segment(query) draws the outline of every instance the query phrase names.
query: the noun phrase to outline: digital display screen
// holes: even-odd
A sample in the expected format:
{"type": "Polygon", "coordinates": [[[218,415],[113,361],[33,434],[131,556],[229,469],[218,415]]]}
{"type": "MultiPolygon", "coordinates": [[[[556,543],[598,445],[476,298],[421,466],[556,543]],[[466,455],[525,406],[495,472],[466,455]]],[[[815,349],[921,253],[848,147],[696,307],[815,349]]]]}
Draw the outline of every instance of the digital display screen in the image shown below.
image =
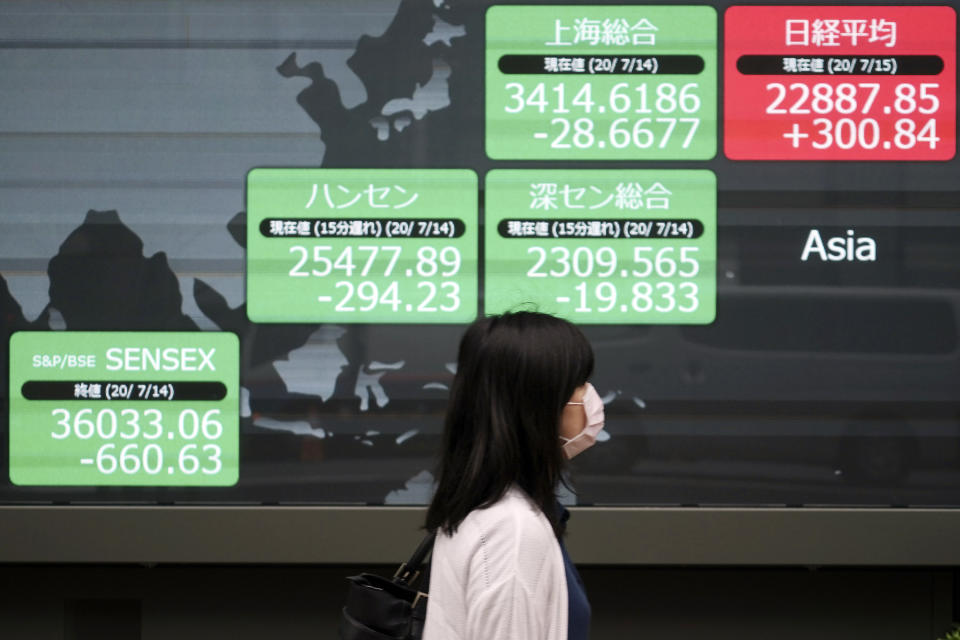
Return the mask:
{"type": "Polygon", "coordinates": [[[247,280],[248,306],[250,319],[261,322],[327,322],[440,323],[468,322],[477,316],[477,177],[469,170],[335,170],[255,169],[248,177],[248,247],[247,280]]]}
{"type": "Polygon", "coordinates": [[[708,160],[716,154],[717,74],[716,10],[707,6],[494,6],[487,11],[486,62],[486,152],[492,159],[515,159],[708,160]]]}
{"type": "Polygon", "coordinates": [[[725,153],[736,160],[880,160],[903,161],[946,160],[955,157],[956,145],[956,11],[947,6],[822,6],[733,6],[726,11],[725,153]]]}
{"type": "Polygon", "coordinates": [[[716,180],[710,171],[684,170],[640,171],[560,170],[495,170],[487,174],[486,248],[485,313],[494,314],[529,306],[585,324],[708,324],[714,320],[716,292],[716,180]]]}
{"type": "Polygon", "coordinates": [[[960,505],[960,166],[956,154],[958,0],[940,3],[613,3],[465,0],[283,0],[272,2],[73,0],[54,3],[0,2],[0,378],[0,504],[421,505],[429,501],[460,336],[476,317],[518,309],[547,311],[576,322],[593,345],[597,362],[592,382],[605,402],[606,426],[596,445],[571,462],[572,503],[587,505],[891,506],[960,505]]]}
{"type": "Polygon", "coordinates": [[[239,353],[237,336],[228,333],[42,332],[19,332],[11,338],[10,419],[10,480],[17,485],[184,485],[231,486],[238,480],[239,353]]]}

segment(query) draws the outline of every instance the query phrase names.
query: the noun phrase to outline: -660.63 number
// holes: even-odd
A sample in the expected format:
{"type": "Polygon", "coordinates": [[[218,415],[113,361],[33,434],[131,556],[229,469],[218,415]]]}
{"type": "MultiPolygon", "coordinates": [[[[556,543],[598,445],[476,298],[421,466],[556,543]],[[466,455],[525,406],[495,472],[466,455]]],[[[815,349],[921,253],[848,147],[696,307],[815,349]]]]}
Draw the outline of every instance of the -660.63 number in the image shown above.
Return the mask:
{"type": "MultiPolygon", "coordinates": [[[[140,449],[140,445],[136,443],[128,444],[118,451],[116,443],[107,443],[100,447],[96,455],[95,462],[96,469],[105,476],[119,471],[124,474],[131,475],[142,471],[149,475],[159,475],[164,467],[164,450],[157,444],[149,444],[140,449]]],[[[220,446],[213,444],[200,445],[196,444],[188,444],[179,449],[175,455],[175,463],[167,467],[168,474],[179,473],[192,476],[198,472],[205,475],[215,475],[224,468],[220,458],[222,452],[220,446]]]]}

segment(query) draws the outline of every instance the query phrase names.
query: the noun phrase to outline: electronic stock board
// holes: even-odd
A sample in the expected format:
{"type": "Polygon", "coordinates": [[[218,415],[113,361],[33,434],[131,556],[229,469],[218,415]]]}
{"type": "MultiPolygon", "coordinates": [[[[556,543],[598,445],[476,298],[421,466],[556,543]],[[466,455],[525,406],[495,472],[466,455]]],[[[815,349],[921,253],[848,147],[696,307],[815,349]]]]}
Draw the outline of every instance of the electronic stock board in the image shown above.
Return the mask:
{"type": "Polygon", "coordinates": [[[623,4],[458,1],[282,2],[261,4],[99,2],[0,5],[0,81],[7,90],[0,122],[0,348],[4,362],[0,502],[8,504],[425,504],[459,337],[475,317],[518,309],[539,309],[577,322],[593,343],[598,363],[594,381],[607,406],[609,436],[572,466],[578,504],[960,505],[960,166],[956,160],[957,4],[623,4]]]}

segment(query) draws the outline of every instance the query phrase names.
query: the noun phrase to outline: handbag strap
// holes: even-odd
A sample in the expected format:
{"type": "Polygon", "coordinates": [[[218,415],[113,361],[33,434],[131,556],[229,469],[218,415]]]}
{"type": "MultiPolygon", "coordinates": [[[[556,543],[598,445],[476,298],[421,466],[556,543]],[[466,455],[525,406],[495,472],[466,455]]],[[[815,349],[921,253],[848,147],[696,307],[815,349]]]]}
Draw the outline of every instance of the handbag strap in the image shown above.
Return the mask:
{"type": "Polygon", "coordinates": [[[420,567],[426,558],[431,552],[436,535],[436,531],[429,531],[420,543],[410,558],[400,566],[394,576],[393,582],[406,586],[410,584],[418,577],[420,567]]]}

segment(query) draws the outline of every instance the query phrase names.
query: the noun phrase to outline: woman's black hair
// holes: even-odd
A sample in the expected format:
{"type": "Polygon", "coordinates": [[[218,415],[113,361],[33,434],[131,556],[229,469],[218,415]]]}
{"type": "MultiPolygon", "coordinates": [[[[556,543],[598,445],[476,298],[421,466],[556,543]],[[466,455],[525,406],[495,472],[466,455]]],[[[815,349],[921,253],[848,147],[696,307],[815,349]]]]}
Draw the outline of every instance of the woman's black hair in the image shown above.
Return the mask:
{"type": "Polygon", "coordinates": [[[537,312],[516,312],[479,319],[470,326],[460,341],[457,369],[451,389],[437,474],[438,487],[427,513],[426,528],[452,534],[473,509],[487,507],[499,500],[513,483],[523,489],[549,519],[555,531],[559,531],[556,495],[565,464],[558,432],[563,408],[576,388],[586,383],[593,371],[594,359],[590,343],[577,327],[564,320],[537,312]]]}

